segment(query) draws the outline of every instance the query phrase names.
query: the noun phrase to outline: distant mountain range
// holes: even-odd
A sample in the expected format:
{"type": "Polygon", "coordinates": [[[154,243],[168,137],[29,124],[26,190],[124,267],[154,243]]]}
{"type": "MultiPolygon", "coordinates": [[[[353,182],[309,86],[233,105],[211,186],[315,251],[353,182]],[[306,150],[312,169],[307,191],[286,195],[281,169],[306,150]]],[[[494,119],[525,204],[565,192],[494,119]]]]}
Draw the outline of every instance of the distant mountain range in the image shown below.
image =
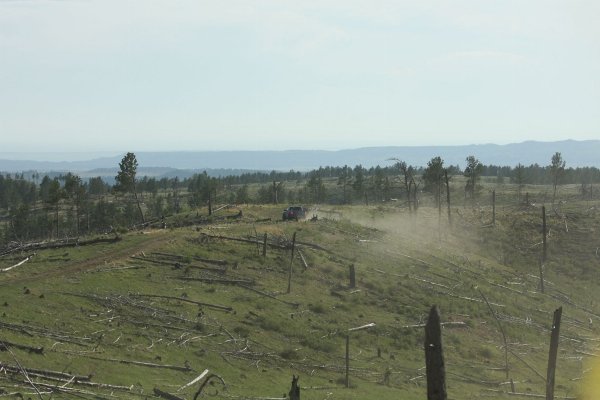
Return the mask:
{"type": "MultiPolygon", "coordinates": [[[[560,151],[568,167],[587,166],[600,167],[600,140],[577,141],[567,140],[554,142],[539,142],[529,141],[515,144],[499,145],[491,144],[452,146],[403,146],[373,147],[333,151],[313,150],[263,151],[190,151],[168,152],[135,152],[139,165],[139,174],[160,177],[185,177],[197,172],[206,170],[211,176],[234,175],[250,171],[292,170],[305,171],[324,166],[362,165],[366,167],[391,165],[390,158],[397,158],[416,166],[424,166],[432,157],[441,156],[447,165],[458,165],[463,167],[467,156],[474,155],[484,164],[505,165],[513,166],[519,163],[526,165],[534,164],[549,165],[552,154],[560,151]]],[[[115,176],[123,154],[87,160],[67,161],[18,160],[13,152],[10,159],[3,159],[0,153],[0,171],[9,172],[35,171],[42,172],[58,172],[67,171],[76,172],[83,176],[115,176]]]]}

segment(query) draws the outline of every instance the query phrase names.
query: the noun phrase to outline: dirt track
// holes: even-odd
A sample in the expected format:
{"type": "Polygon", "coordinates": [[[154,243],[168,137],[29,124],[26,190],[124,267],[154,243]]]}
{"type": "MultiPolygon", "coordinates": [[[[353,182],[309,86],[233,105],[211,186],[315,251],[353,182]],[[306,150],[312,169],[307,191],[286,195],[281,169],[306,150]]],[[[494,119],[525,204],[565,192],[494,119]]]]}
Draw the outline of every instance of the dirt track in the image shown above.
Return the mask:
{"type": "MultiPolygon", "coordinates": [[[[100,253],[96,256],[81,261],[66,263],[60,267],[53,270],[38,274],[24,274],[18,273],[13,277],[0,275],[0,287],[20,283],[77,273],[93,268],[108,262],[113,262],[125,259],[134,254],[155,249],[165,242],[169,237],[164,231],[157,231],[149,234],[144,242],[117,250],[111,251],[111,245],[101,244],[92,246],[101,246],[106,252],[100,253]]],[[[28,268],[26,264],[18,268],[28,268]]]]}

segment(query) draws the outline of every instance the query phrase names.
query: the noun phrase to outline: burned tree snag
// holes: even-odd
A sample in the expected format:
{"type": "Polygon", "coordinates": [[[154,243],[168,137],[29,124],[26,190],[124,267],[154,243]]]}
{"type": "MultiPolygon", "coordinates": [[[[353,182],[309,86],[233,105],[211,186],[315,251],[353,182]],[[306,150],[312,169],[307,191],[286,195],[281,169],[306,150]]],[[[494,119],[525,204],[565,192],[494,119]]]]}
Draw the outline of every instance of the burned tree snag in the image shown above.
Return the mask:
{"type": "Polygon", "coordinates": [[[542,223],[543,245],[542,264],[546,263],[547,257],[547,240],[546,242],[547,234],[546,215],[545,206],[542,206],[542,223]]]}
{"type": "Polygon", "coordinates": [[[212,216],[212,196],[211,191],[209,191],[208,196],[208,215],[211,216],[212,216]]]}
{"type": "Polygon", "coordinates": [[[430,311],[427,323],[425,329],[425,344],[424,342],[426,361],[427,387],[427,400],[447,400],[445,381],[445,369],[442,345],[441,336],[441,330],[439,310],[437,306],[433,306],[430,311]]]}
{"type": "Polygon", "coordinates": [[[540,288],[542,293],[546,292],[545,291],[544,286],[544,263],[540,261],[539,265],[540,281],[540,288]]]}
{"type": "Polygon", "coordinates": [[[294,232],[292,240],[291,255],[288,273],[288,282],[287,293],[289,294],[291,291],[291,283],[292,271],[292,267],[294,256],[295,246],[296,236],[296,232],[294,232]]]}
{"type": "Polygon", "coordinates": [[[494,189],[492,192],[492,225],[496,226],[495,225],[496,223],[496,193],[494,189]]]}
{"type": "Polygon", "coordinates": [[[551,337],[546,384],[546,400],[554,400],[554,390],[555,376],[556,364],[559,341],[560,326],[562,311],[562,307],[559,307],[554,313],[551,333],[551,337]]]}
{"type": "Polygon", "coordinates": [[[293,377],[290,391],[289,392],[289,399],[292,400],[300,400],[300,388],[298,384],[299,376],[297,378],[294,374],[293,377]]]}
{"type": "Polygon", "coordinates": [[[262,256],[265,257],[266,257],[267,241],[267,233],[264,233],[263,241],[263,245],[262,256]]]}
{"type": "Polygon", "coordinates": [[[349,267],[349,286],[350,288],[354,288],[356,287],[355,272],[355,268],[354,264],[350,264],[349,267]]]}
{"type": "Polygon", "coordinates": [[[345,384],[346,388],[350,388],[349,373],[349,363],[350,359],[349,354],[349,332],[346,336],[346,343],[345,364],[345,384]]]}
{"type": "Polygon", "coordinates": [[[444,169],[444,171],[447,199],[447,206],[448,222],[451,228],[452,225],[451,210],[450,194],[450,190],[448,174],[447,169],[444,169]]]}

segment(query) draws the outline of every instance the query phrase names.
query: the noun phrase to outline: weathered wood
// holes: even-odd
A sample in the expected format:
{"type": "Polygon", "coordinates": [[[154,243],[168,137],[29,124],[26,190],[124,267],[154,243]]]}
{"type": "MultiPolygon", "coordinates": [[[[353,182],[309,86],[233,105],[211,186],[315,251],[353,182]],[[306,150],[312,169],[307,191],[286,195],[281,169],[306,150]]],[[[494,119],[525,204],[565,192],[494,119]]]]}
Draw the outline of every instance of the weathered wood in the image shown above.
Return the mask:
{"type": "Polygon", "coordinates": [[[291,388],[288,394],[289,394],[289,400],[300,400],[300,388],[298,384],[299,376],[297,378],[294,374],[292,380],[291,388]]]}
{"type": "Polygon", "coordinates": [[[154,388],[153,390],[155,395],[162,398],[169,400],[185,400],[182,398],[177,396],[161,390],[157,388],[154,388]]]}
{"type": "Polygon", "coordinates": [[[541,262],[539,264],[539,272],[540,278],[539,276],[540,282],[541,293],[545,293],[544,282],[544,264],[545,263],[541,262]]]}
{"type": "Polygon", "coordinates": [[[543,238],[542,236],[543,242],[542,264],[543,263],[545,263],[547,259],[547,234],[546,215],[546,211],[545,206],[542,206],[542,230],[543,238]]]}
{"type": "Polygon", "coordinates": [[[182,366],[170,365],[158,364],[146,362],[138,361],[124,360],[109,358],[105,358],[97,357],[89,355],[84,356],[88,358],[101,361],[115,362],[117,363],[135,365],[146,367],[164,369],[168,369],[187,372],[191,371],[191,368],[188,366],[182,366]]]}
{"type": "Polygon", "coordinates": [[[193,385],[198,382],[202,379],[208,374],[209,370],[207,369],[205,369],[199,376],[190,382],[185,385],[182,386],[177,390],[180,391],[188,387],[193,385]]]}
{"type": "Polygon", "coordinates": [[[240,287],[249,290],[266,297],[276,300],[280,302],[291,306],[296,308],[300,305],[297,303],[289,302],[278,298],[275,296],[248,286],[242,285],[237,285],[240,287]]]}
{"type": "Polygon", "coordinates": [[[265,257],[266,257],[267,249],[267,233],[264,233],[263,239],[263,243],[262,256],[265,257]]]}
{"type": "MultiPolygon", "coordinates": [[[[50,377],[68,379],[73,379],[79,381],[89,381],[91,378],[91,376],[86,376],[69,374],[62,372],[49,370],[45,370],[32,368],[27,367],[22,369],[29,374],[34,374],[41,377],[50,377]]],[[[16,373],[21,373],[21,369],[17,366],[7,364],[0,362],[0,368],[9,372],[16,373]]]]}
{"type": "Polygon", "coordinates": [[[79,238],[68,238],[68,239],[46,242],[28,243],[18,246],[7,248],[0,250],[0,256],[7,255],[19,251],[39,250],[46,249],[55,249],[67,247],[71,247],[91,245],[101,243],[114,243],[122,240],[118,235],[113,238],[106,238],[102,237],[93,239],[80,241],[79,238]]]}
{"type": "Polygon", "coordinates": [[[509,351],[507,338],[504,330],[502,325],[495,312],[492,308],[490,304],[485,296],[481,290],[478,291],[484,300],[490,312],[494,318],[499,328],[502,335],[504,345],[505,353],[505,363],[506,379],[509,379],[509,374],[508,353],[509,351]]]}
{"type": "Polygon", "coordinates": [[[129,294],[130,297],[139,297],[160,298],[169,299],[199,305],[226,311],[233,311],[232,307],[225,306],[208,303],[201,302],[188,299],[179,297],[159,295],[143,294],[129,294]]]}
{"type": "Polygon", "coordinates": [[[225,388],[226,388],[226,384],[224,380],[221,376],[218,375],[213,373],[213,374],[208,375],[205,380],[200,386],[198,390],[195,394],[193,398],[193,400],[197,400],[200,395],[201,395],[204,388],[210,381],[211,379],[215,378],[219,380],[223,386],[225,388]]]}
{"type": "Polygon", "coordinates": [[[554,400],[554,395],[555,373],[559,341],[560,327],[562,312],[562,307],[560,307],[554,312],[553,319],[548,363],[546,383],[546,400],[554,400]]]}
{"type": "Polygon", "coordinates": [[[15,348],[21,350],[25,350],[31,353],[42,354],[43,354],[45,348],[41,347],[34,347],[26,345],[15,343],[9,342],[5,340],[0,340],[0,351],[8,351],[10,347],[11,348],[15,348]]]}
{"type": "Polygon", "coordinates": [[[297,251],[298,255],[299,255],[304,267],[304,270],[306,270],[308,269],[308,265],[304,256],[300,249],[297,249],[297,251]]]}
{"type": "Polygon", "coordinates": [[[350,333],[346,334],[346,342],[345,363],[345,384],[346,388],[350,388],[349,372],[350,368],[349,364],[350,360],[349,353],[349,334],[350,333]]]}
{"type": "Polygon", "coordinates": [[[174,279],[189,281],[198,281],[210,283],[232,284],[237,285],[237,284],[252,285],[254,284],[254,281],[243,279],[227,279],[213,278],[191,277],[178,277],[174,279]]]}
{"type": "Polygon", "coordinates": [[[427,381],[427,400],[446,400],[447,398],[445,379],[445,369],[442,345],[440,319],[439,310],[437,306],[433,306],[430,311],[427,324],[425,328],[425,342],[424,344],[425,350],[427,381]]]}
{"type": "Polygon", "coordinates": [[[31,259],[35,254],[35,253],[26,257],[26,258],[19,262],[18,263],[6,268],[0,269],[0,272],[6,272],[11,270],[22,265],[31,259]]]}
{"type": "Polygon", "coordinates": [[[350,288],[354,288],[356,287],[355,268],[354,264],[350,264],[349,267],[349,286],[350,288]]]}
{"type": "Polygon", "coordinates": [[[289,266],[288,271],[288,280],[287,293],[289,294],[291,291],[292,268],[294,256],[296,239],[296,233],[298,232],[294,232],[292,240],[291,254],[289,266]]]}
{"type": "MultiPolygon", "coordinates": [[[[260,244],[262,243],[260,242],[255,239],[248,239],[219,235],[212,235],[204,233],[201,233],[202,236],[213,239],[225,240],[234,241],[256,245],[257,243],[260,244]]],[[[266,244],[271,247],[284,250],[288,249],[288,246],[271,243],[266,244]]]]}
{"type": "Polygon", "coordinates": [[[220,273],[221,274],[225,273],[227,270],[224,268],[213,267],[209,266],[205,266],[190,264],[182,264],[176,260],[176,262],[170,261],[158,260],[146,257],[131,256],[129,257],[133,259],[151,263],[153,264],[170,266],[175,268],[179,268],[183,266],[190,268],[203,270],[220,273]]]}
{"type": "Polygon", "coordinates": [[[495,225],[496,223],[496,193],[494,189],[492,192],[492,224],[495,225]]]}

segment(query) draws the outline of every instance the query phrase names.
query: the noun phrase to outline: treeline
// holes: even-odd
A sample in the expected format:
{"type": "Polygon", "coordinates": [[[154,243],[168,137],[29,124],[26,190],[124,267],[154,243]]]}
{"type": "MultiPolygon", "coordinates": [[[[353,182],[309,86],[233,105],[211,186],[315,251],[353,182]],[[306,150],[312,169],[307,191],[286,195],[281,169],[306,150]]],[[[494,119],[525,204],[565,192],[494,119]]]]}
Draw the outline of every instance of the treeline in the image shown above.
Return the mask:
{"type": "Polygon", "coordinates": [[[466,167],[462,170],[457,166],[445,166],[441,157],[433,157],[425,167],[411,166],[399,159],[389,160],[390,165],[366,168],[361,165],[319,168],[308,172],[255,172],[217,178],[208,176],[206,172],[182,180],[175,178],[136,177],[137,162],[133,153],[128,153],[119,166],[120,170],[113,186],[109,185],[99,177],[82,180],[79,176],[70,173],[52,177],[36,174],[0,174],[0,243],[46,238],[55,238],[105,232],[120,227],[128,227],[168,215],[220,203],[238,204],[247,203],[300,203],[304,204],[321,203],[342,204],[383,202],[395,198],[402,199],[411,208],[416,208],[426,193],[438,206],[444,197],[448,197],[450,190],[464,192],[464,198],[476,196],[479,179],[485,176],[495,178],[497,183],[514,183],[520,189],[527,184],[554,185],[554,197],[558,184],[581,184],[584,192],[589,184],[600,183],[600,169],[593,167],[568,168],[560,153],[553,155],[549,166],[536,165],[509,167],[483,164],[473,156],[466,157],[466,167]],[[449,184],[455,176],[463,176],[464,188],[449,184]]]}

